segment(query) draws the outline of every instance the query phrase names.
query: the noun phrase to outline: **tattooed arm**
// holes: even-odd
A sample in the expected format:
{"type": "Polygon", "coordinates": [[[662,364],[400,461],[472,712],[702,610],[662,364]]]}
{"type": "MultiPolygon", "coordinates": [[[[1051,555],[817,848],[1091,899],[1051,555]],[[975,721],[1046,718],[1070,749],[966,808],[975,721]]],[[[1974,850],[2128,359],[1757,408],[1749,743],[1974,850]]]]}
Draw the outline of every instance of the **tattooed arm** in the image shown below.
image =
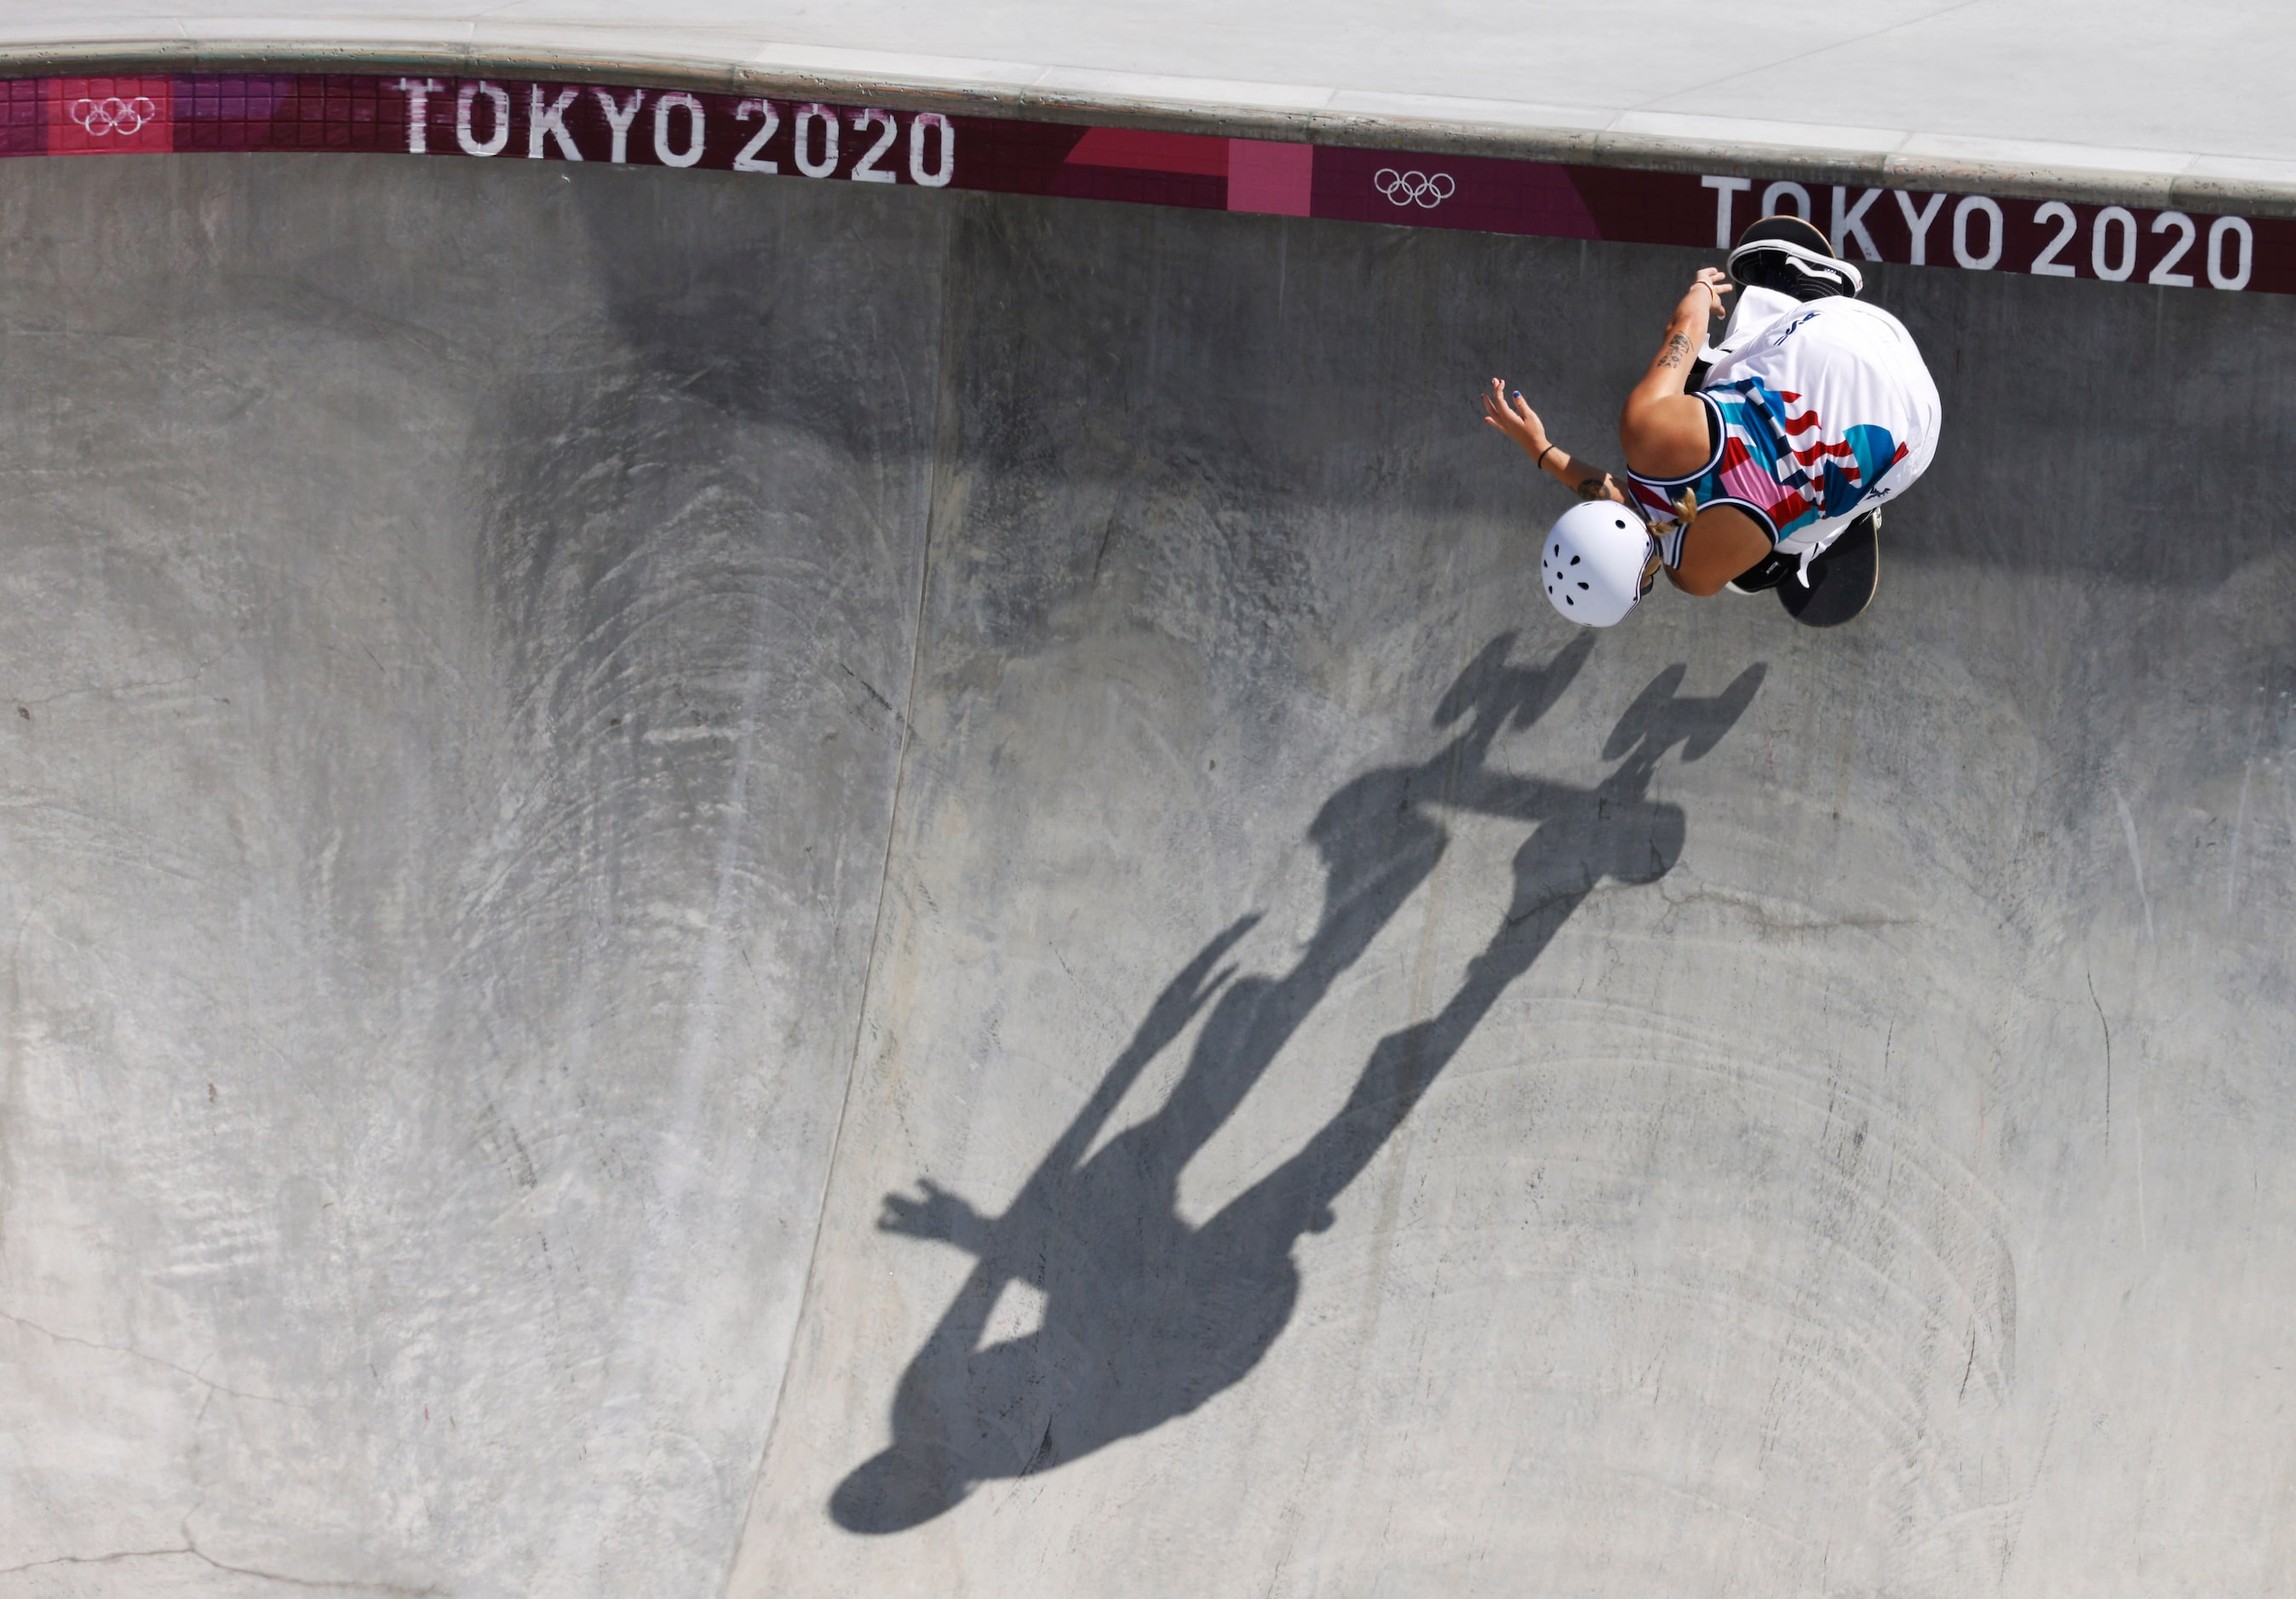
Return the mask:
{"type": "Polygon", "coordinates": [[[1710,316],[1723,313],[1723,297],[1734,289],[1724,273],[1717,268],[1702,268],[1671,315],[1661,346],[1633,394],[1658,398],[1684,394],[1689,373],[1706,338],[1710,316]]]}
{"type": "Polygon", "coordinates": [[[1628,503],[1627,494],[1607,471],[1573,456],[1551,441],[1539,417],[1518,391],[1510,391],[1501,380],[1494,378],[1483,400],[1486,422],[1513,439],[1541,468],[1585,499],[1607,499],[1622,504],[1628,503]]]}
{"type": "Polygon", "coordinates": [[[1685,391],[1692,368],[1705,340],[1710,316],[1718,314],[1729,285],[1724,274],[1713,268],[1702,268],[1670,317],[1661,345],[1643,378],[1628,396],[1620,422],[1620,439],[1630,469],[1652,477],[1679,478],[1701,470],[1708,452],[1704,404],[1685,391]]]}
{"type": "MultiPolygon", "coordinates": [[[[1620,428],[1628,468],[1656,477],[1683,477],[1702,469],[1707,451],[1704,404],[1685,393],[1689,373],[1705,338],[1709,316],[1720,313],[1722,298],[1732,288],[1723,272],[1704,267],[1674,311],[1660,348],[1640,383],[1629,396],[1620,428]]],[[[1541,467],[1584,498],[1630,503],[1621,487],[1605,470],[1573,456],[1552,443],[1538,414],[1500,379],[1493,379],[1483,398],[1486,421],[1514,440],[1541,467]]]]}

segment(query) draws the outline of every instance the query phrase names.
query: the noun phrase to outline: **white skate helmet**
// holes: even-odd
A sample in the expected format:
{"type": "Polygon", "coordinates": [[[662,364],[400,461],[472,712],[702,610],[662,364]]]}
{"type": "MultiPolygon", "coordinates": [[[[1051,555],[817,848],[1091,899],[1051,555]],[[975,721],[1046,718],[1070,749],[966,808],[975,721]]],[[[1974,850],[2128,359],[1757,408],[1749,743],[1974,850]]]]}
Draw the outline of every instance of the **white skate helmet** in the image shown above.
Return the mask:
{"type": "Polygon", "coordinates": [[[1610,627],[1622,619],[1648,591],[1656,574],[1652,537],[1641,519],[1629,508],[1609,500],[1585,501],[1565,512],[1550,529],[1541,549],[1542,580],[1554,608],[1569,620],[1590,627],[1610,627]]]}

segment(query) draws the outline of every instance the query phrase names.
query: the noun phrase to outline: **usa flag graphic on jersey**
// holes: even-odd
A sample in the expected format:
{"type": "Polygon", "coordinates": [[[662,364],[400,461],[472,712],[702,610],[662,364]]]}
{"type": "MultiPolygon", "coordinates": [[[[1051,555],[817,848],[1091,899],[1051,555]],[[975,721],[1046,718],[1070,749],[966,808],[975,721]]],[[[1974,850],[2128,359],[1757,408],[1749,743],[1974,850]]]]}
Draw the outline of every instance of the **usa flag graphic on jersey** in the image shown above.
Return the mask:
{"type": "Polygon", "coordinates": [[[1698,396],[1709,408],[1710,437],[1718,440],[1708,460],[1692,475],[1670,479],[1629,473],[1632,501],[1658,531],[1670,563],[1679,563],[1683,511],[1727,505],[1747,513],[1778,548],[1804,553],[1824,545],[1858,512],[1911,487],[1934,455],[1940,415],[1936,389],[1908,333],[1893,316],[1864,302],[1835,297],[1805,305],[1750,288],[1734,322],[1727,352],[1716,362],[1698,396]]]}
{"type": "Polygon", "coordinates": [[[1750,512],[1775,545],[1810,524],[1850,514],[1886,471],[1908,456],[1908,447],[1881,425],[1856,424],[1830,438],[1822,417],[1800,394],[1775,390],[1758,376],[1701,393],[1718,416],[1720,444],[1702,472],[1682,480],[1629,477],[1636,504],[1653,524],[1672,521],[1687,489],[1701,510],[1725,504],[1750,512]]]}

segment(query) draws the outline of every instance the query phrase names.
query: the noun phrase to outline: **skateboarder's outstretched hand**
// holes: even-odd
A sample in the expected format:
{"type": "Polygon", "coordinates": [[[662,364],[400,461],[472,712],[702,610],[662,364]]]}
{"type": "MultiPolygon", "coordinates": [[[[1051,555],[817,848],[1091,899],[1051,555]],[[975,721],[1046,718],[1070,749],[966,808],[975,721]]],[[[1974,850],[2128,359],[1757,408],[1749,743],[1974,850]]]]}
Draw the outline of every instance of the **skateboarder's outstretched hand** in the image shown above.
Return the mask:
{"type": "Polygon", "coordinates": [[[1501,379],[1494,378],[1483,399],[1486,422],[1516,442],[1520,447],[1535,456],[1550,444],[1542,420],[1516,390],[1510,396],[1501,379]]]}
{"type": "Polygon", "coordinates": [[[1482,399],[1486,421],[1511,439],[1538,464],[1573,489],[1583,500],[1604,499],[1621,504],[1629,503],[1625,493],[1608,472],[1578,461],[1551,442],[1539,414],[1529,406],[1519,390],[1511,390],[1502,379],[1493,378],[1482,399]]]}

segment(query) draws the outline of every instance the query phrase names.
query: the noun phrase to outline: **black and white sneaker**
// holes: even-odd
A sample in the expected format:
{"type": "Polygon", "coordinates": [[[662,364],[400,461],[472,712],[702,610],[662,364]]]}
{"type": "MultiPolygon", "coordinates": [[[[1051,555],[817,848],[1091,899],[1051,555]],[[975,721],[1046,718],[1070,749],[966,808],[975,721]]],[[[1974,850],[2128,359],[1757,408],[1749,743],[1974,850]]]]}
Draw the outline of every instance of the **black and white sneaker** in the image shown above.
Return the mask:
{"type": "Polygon", "coordinates": [[[1775,588],[1783,579],[1798,575],[1801,562],[1799,554],[1784,554],[1775,551],[1725,585],[1727,589],[1739,594],[1754,594],[1775,588]]]}
{"type": "Polygon", "coordinates": [[[1728,275],[1739,286],[1767,288],[1804,302],[1829,297],[1856,298],[1863,292],[1863,278],[1857,268],[1835,255],[1825,234],[1811,224],[1797,217],[1777,216],[1764,218],[1748,226],[1728,258],[1728,275]]]}

